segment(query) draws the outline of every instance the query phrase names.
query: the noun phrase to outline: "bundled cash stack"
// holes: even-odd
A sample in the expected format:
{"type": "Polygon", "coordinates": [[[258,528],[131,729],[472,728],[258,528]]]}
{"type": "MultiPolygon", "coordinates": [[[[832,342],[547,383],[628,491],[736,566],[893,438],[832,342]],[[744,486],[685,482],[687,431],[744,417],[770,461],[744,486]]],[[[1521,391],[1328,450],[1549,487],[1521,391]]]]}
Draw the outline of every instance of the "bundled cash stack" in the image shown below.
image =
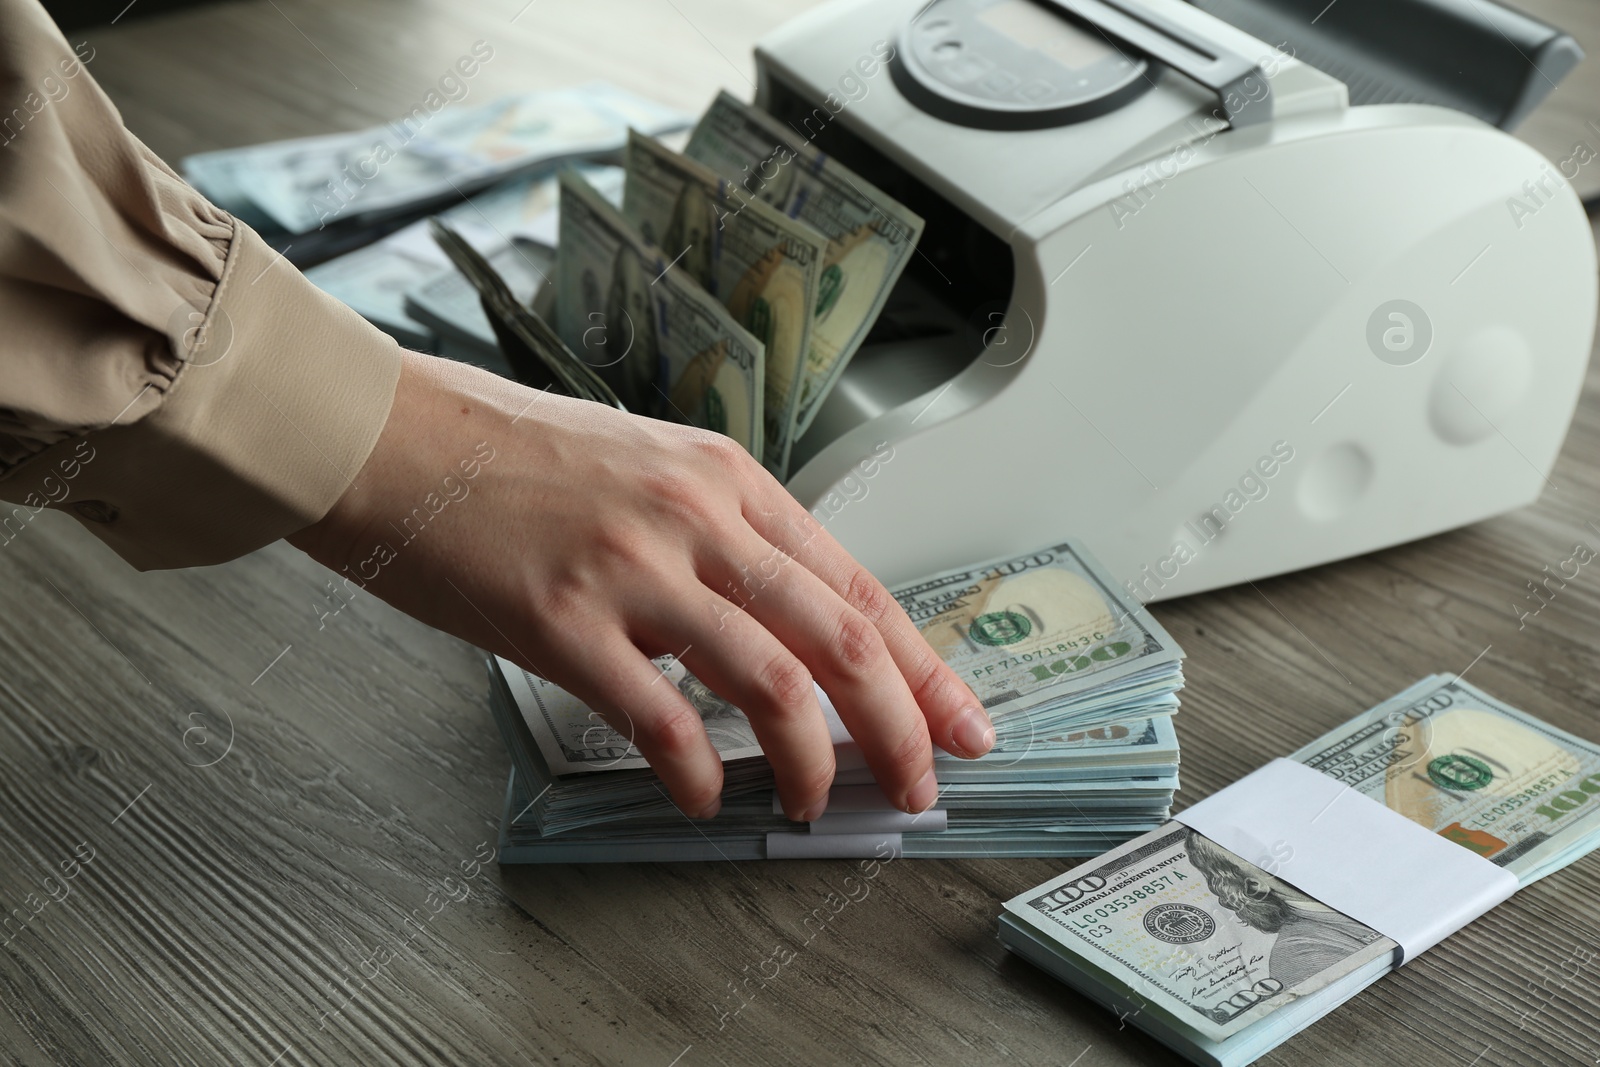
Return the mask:
{"type": "Polygon", "coordinates": [[[1197,1063],[1236,1067],[1251,1062],[1522,887],[1562,868],[1600,845],[1600,747],[1552,727],[1447,674],[1418,684],[1177,816],[1174,820],[1005,903],[999,937],[1014,951],[1197,1063]]]}
{"type": "Polygon", "coordinates": [[[1177,785],[1178,747],[1171,720],[1178,707],[1182,654],[1169,635],[1078,546],[1070,543],[931,576],[892,591],[933,647],[971,684],[993,717],[998,738],[994,751],[976,761],[938,755],[939,798],[933,809],[915,816],[894,810],[875,784],[824,693],[817,691],[835,741],[839,774],[823,818],[809,824],[790,823],[777,804],[771,774],[746,717],[672,660],[657,661],[664,677],[695,707],[724,762],[724,802],[716,818],[692,822],[671,804],[661,784],[626,738],[565,690],[500,658],[490,661],[490,707],[513,756],[500,844],[502,862],[662,861],[842,856],[988,857],[1088,855],[1162,824],[1177,785]]]}

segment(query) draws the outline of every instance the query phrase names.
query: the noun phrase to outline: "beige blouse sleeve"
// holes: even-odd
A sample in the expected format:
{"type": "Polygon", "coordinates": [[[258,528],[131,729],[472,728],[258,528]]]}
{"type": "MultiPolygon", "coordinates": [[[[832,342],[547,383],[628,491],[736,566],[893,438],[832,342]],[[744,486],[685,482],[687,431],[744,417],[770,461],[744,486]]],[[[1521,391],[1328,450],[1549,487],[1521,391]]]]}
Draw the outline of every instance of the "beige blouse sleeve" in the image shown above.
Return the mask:
{"type": "Polygon", "coordinates": [[[397,343],[309,283],[249,228],[205,200],[125,129],[117,111],[91,76],[92,48],[69,45],[36,0],[0,0],[0,501],[0,547],[21,536],[44,507],[66,510],[139,569],[209,564],[232,559],[321,519],[361,469],[386,419],[400,369],[397,343]]]}

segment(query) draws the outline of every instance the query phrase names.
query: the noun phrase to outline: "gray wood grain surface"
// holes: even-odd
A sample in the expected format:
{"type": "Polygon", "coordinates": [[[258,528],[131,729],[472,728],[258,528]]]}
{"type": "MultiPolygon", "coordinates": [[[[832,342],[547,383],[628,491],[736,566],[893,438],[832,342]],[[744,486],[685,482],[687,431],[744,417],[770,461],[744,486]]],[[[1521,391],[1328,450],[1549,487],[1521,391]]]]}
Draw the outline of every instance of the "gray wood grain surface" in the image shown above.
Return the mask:
{"type": "MultiPolygon", "coordinates": [[[[874,1063],[1163,1064],[1177,1061],[1158,1046],[1007,954],[993,936],[1000,901],[1056,872],[1059,862],[891,862],[864,898],[835,910],[856,865],[840,862],[504,869],[476,863],[493,841],[508,761],[485,711],[482,667],[476,652],[366,597],[318,627],[324,572],[281,543],[221,568],[138,575],[63,515],[44,514],[0,552],[0,909],[0,1050],[21,1064],[614,1064],[874,1063]],[[780,946],[796,954],[774,979],[761,964],[780,946]],[[820,907],[830,916],[821,934],[800,923],[820,907]]],[[[1586,572],[1523,628],[1510,607],[1543,565],[1562,559],[1600,516],[1600,380],[1591,375],[1569,440],[1538,505],[1484,524],[1361,559],[1156,608],[1189,655],[1180,726],[1187,804],[1430,672],[1471,668],[1468,679],[1558,725],[1598,739],[1600,578],[1586,572]]],[[[498,52],[473,87],[481,95],[602,78],[695,110],[721,85],[748,94],[750,42],[804,5],[793,0],[509,0],[469,5],[438,0],[245,0],[81,33],[97,50],[91,66],[134,129],[164,156],[383,121],[406,108],[479,37],[498,52]]],[[[1600,859],[1590,858],[1527,890],[1264,1059],[1268,1063],[1424,1065],[1591,1063],[1600,1058],[1600,859]]],[[[1533,124],[1542,148],[1600,113],[1593,66],[1533,124]]],[[[1600,8],[1550,0],[1552,16],[1600,47],[1600,8]]]]}

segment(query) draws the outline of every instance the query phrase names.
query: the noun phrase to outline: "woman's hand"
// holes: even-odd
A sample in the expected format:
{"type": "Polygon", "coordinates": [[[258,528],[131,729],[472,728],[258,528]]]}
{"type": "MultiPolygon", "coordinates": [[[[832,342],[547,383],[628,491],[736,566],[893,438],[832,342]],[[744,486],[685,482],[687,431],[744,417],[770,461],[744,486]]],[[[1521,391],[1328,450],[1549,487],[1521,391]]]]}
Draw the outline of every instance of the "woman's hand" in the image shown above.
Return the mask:
{"type": "Polygon", "coordinates": [[[993,746],[994,729],[972,693],[932,651],[893,599],[761,466],[728,438],[533,390],[464,364],[408,353],[387,427],[353,485],[322,521],[288,539],[322,564],[355,577],[384,600],[419,619],[503,656],[573,692],[637,745],[685,814],[708,818],[719,810],[723,768],[694,708],[649,660],[668,653],[747,715],[774,770],[784,809],[791,819],[810,821],[823,812],[834,773],[834,753],[811,679],[827,691],[889,800],[910,812],[926,810],[937,798],[930,741],[959,756],[979,756],[993,746]]]}

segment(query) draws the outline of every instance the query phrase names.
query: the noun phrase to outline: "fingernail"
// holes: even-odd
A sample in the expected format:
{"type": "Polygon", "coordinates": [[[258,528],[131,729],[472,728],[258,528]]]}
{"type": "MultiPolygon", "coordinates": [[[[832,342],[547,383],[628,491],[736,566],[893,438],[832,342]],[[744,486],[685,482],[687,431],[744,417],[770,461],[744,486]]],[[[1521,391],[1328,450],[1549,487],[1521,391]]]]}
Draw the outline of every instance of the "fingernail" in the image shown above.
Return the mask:
{"type": "Polygon", "coordinates": [[[717,797],[698,814],[692,817],[702,820],[714,818],[720,811],[722,804],[721,798],[717,797]]]}
{"type": "Polygon", "coordinates": [[[938,795],[938,784],[931,768],[916,785],[908,793],[905,803],[905,807],[908,812],[915,814],[925,811],[935,803],[938,795]]]}
{"type": "Polygon", "coordinates": [[[823,815],[828,805],[829,798],[826,794],[802,813],[798,821],[809,823],[817,820],[823,815]]]}
{"type": "Polygon", "coordinates": [[[981,756],[993,747],[996,737],[995,729],[989,717],[981,708],[971,707],[961,713],[952,730],[952,742],[960,750],[959,754],[971,757],[981,756]]]}

